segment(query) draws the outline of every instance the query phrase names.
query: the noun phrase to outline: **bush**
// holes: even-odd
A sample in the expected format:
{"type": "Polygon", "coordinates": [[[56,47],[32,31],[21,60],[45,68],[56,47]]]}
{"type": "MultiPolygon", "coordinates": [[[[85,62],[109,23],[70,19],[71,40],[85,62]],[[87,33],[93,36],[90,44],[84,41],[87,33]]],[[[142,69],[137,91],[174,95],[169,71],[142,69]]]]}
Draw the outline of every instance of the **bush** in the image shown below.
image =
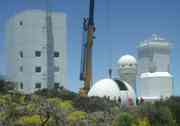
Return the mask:
{"type": "Polygon", "coordinates": [[[87,113],[85,112],[80,111],[77,111],[70,113],[67,118],[70,126],[75,126],[75,125],[83,120],[85,120],[87,117],[87,113]]]}
{"type": "Polygon", "coordinates": [[[87,112],[91,112],[102,111],[110,112],[111,108],[116,105],[118,105],[114,103],[116,102],[114,102],[104,98],[94,97],[77,97],[73,100],[74,104],[75,108],[76,108],[83,111],[87,112]]]}
{"type": "Polygon", "coordinates": [[[178,126],[180,126],[180,97],[171,97],[171,98],[165,101],[164,105],[168,106],[171,111],[174,118],[175,120],[176,118],[176,124],[177,122],[178,126]]]}
{"type": "Polygon", "coordinates": [[[23,116],[18,120],[17,124],[20,125],[24,126],[25,125],[41,125],[42,123],[45,119],[44,118],[39,116],[40,115],[33,115],[31,116],[23,116]]]}
{"type": "Polygon", "coordinates": [[[53,104],[56,108],[61,109],[63,109],[65,111],[73,111],[74,110],[73,103],[72,101],[68,100],[63,101],[63,100],[56,98],[49,98],[48,101],[53,104]]]}
{"type": "Polygon", "coordinates": [[[141,114],[141,116],[143,116],[148,117],[151,124],[151,125],[156,126],[174,126],[176,125],[171,112],[168,107],[155,103],[157,104],[148,103],[146,103],[144,104],[140,106],[139,105],[139,110],[141,114]]]}
{"type": "Polygon", "coordinates": [[[137,124],[133,125],[136,126],[151,126],[150,122],[149,122],[148,118],[144,118],[142,119],[138,119],[137,124]]]}
{"type": "Polygon", "coordinates": [[[63,100],[72,100],[78,96],[79,95],[75,93],[64,89],[59,90],[53,89],[41,89],[43,90],[36,91],[35,94],[46,97],[51,98],[57,97],[62,99],[63,100]]]}
{"type": "Polygon", "coordinates": [[[7,94],[9,90],[14,90],[15,88],[15,84],[13,82],[9,82],[2,80],[0,80],[0,93],[5,94],[6,92],[7,94]]]}
{"type": "Polygon", "coordinates": [[[135,122],[135,118],[132,114],[125,112],[122,113],[121,112],[113,122],[112,126],[131,126],[137,122],[135,122]]]}

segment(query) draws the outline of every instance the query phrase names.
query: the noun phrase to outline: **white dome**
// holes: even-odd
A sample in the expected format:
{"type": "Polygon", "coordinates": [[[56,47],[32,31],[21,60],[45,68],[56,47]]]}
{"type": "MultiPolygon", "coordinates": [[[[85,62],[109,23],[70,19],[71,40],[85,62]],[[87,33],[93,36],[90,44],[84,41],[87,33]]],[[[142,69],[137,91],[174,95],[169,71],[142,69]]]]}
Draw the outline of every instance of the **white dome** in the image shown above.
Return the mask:
{"type": "Polygon", "coordinates": [[[133,56],[129,55],[125,55],[123,56],[118,60],[118,64],[121,65],[135,64],[137,63],[136,58],[133,56]]]}
{"type": "Polygon", "coordinates": [[[109,95],[110,99],[118,98],[120,94],[120,90],[118,86],[114,80],[110,79],[103,79],[95,83],[91,89],[90,90],[88,94],[88,96],[92,97],[90,96],[106,97],[104,96],[108,97],[109,95]]]}
{"type": "Polygon", "coordinates": [[[92,88],[90,90],[88,94],[89,97],[95,96],[102,97],[108,97],[112,100],[118,100],[120,97],[122,101],[122,103],[127,103],[128,98],[132,98],[134,103],[135,103],[135,99],[136,99],[135,93],[133,89],[127,82],[118,80],[107,79],[103,79],[94,84],[92,88]]]}

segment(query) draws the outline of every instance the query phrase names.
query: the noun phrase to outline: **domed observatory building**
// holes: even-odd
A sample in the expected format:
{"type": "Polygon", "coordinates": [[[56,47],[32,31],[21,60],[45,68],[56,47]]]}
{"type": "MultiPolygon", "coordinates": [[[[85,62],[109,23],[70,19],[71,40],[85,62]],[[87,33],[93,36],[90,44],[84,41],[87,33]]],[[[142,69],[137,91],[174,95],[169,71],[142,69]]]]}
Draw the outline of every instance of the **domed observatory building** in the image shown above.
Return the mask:
{"type": "Polygon", "coordinates": [[[119,101],[121,104],[128,105],[135,105],[136,103],[136,98],[135,93],[133,89],[127,82],[118,80],[107,79],[103,79],[95,83],[91,89],[90,90],[88,94],[89,97],[98,96],[96,97],[101,97],[101,98],[105,97],[111,100],[119,101]]]}
{"type": "Polygon", "coordinates": [[[132,86],[135,91],[136,88],[136,83],[135,85],[136,80],[137,68],[137,63],[136,58],[130,55],[125,55],[121,57],[118,61],[118,72],[121,80],[125,81],[132,86]]]}

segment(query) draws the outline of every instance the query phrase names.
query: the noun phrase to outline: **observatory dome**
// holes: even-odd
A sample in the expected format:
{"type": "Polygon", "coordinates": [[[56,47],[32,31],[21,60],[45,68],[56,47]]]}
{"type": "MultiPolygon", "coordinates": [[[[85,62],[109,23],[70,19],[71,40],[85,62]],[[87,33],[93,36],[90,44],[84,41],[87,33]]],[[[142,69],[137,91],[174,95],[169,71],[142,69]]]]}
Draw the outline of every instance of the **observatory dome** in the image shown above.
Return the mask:
{"type": "Polygon", "coordinates": [[[135,85],[134,84],[136,79],[137,69],[137,63],[136,58],[130,55],[125,55],[123,56],[119,59],[117,63],[118,67],[118,72],[121,79],[121,80],[125,81],[129,84],[134,88],[135,88],[135,85]]]}
{"type": "Polygon", "coordinates": [[[114,99],[115,97],[119,97],[120,93],[120,90],[118,86],[114,80],[110,79],[103,79],[95,83],[93,87],[91,89],[88,94],[88,96],[94,96],[103,97],[107,96],[108,97],[109,95],[110,99],[114,99]]]}
{"type": "Polygon", "coordinates": [[[127,102],[128,104],[129,97],[133,102],[135,105],[135,100],[136,98],[135,93],[133,89],[127,82],[118,80],[107,79],[103,79],[95,83],[91,89],[90,90],[88,94],[89,97],[95,96],[102,97],[107,97],[111,99],[112,100],[118,100],[120,98],[122,103],[126,104],[127,102]]]}
{"type": "Polygon", "coordinates": [[[136,64],[137,63],[136,58],[130,55],[125,55],[121,57],[118,61],[118,63],[120,66],[132,64],[136,64]]]}

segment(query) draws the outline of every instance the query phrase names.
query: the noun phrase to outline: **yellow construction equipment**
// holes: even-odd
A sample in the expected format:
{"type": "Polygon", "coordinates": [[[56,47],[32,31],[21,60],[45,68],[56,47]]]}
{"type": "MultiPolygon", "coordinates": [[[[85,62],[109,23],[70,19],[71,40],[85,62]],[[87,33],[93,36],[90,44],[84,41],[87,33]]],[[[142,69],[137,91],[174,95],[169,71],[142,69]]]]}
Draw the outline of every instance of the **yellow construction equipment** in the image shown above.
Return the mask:
{"type": "Polygon", "coordinates": [[[88,93],[91,87],[92,83],[92,54],[93,42],[95,29],[94,18],[94,6],[95,2],[94,0],[90,0],[89,16],[88,18],[84,18],[83,27],[83,39],[82,48],[81,65],[80,80],[84,82],[84,84],[82,88],[81,88],[79,92],[80,96],[87,96],[88,93]]]}

